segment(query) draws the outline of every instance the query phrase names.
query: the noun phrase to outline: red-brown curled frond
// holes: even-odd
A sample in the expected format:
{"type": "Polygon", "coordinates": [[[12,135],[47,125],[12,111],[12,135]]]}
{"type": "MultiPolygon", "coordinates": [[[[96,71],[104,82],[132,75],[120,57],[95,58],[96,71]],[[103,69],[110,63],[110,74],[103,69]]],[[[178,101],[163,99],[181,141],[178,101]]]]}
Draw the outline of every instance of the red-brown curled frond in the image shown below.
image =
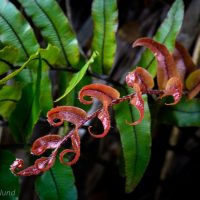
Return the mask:
{"type": "Polygon", "coordinates": [[[154,82],[153,78],[149,72],[143,68],[141,67],[137,67],[134,71],[130,72],[126,77],[126,82],[128,86],[133,88],[134,86],[134,84],[138,84],[142,93],[146,93],[148,89],[149,89],[153,88],[154,84],[154,82]]]}
{"type": "Polygon", "coordinates": [[[200,91],[200,69],[194,71],[190,74],[189,74],[188,78],[186,80],[186,87],[189,91],[188,96],[189,99],[191,99],[197,95],[200,91]]]}
{"type": "Polygon", "coordinates": [[[112,101],[113,100],[119,98],[120,96],[119,92],[115,89],[109,86],[102,84],[91,84],[86,86],[85,86],[80,90],[79,95],[79,100],[84,104],[90,104],[94,101],[93,100],[89,100],[89,101],[84,99],[84,97],[89,96],[87,97],[95,98],[102,102],[102,104],[107,104],[107,105],[111,103],[112,101]]]}
{"type": "Polygon", "coordinates": [[[59,156],[60,162],[65,165],[70,166],[76,163],[78,160],[80,156],[80,150],[66,149],[62,151],[59,156]],[[64,160],[64,156],[67,156],[65,155],[69,153],[73,153],[75,154],[73,159],[70,161],[66,161],[64,160]]]}
{"type": "Polygon", "coordinates": [[[55,156],[51,156],[49,157],[42,157],[36,160],[34,165],[42,172],[49,170],[51,168],[55,161],[55,156]]]}
{"type": "Polygon", "coordinates": [[[89,101],[84,99],[84,97],[89,96],[87,97],[95,98],[102,102],[103,107],[101,111],[97,116],[102,123],[104,128],[104,132],[100,134],[93,134],[91,131],[91,127],[89,127],[89,133],[93,136],[97,138],[101,138],[103,137],[109,132],[110,128],[110,118],[108,109],[111,104],[113,100],[117,99],[120,97],[120,93],[118,91],[111,87],[106,85],[100,84],[91,84],[82,88],[80,92],[79,93],[79,99],[82,103],[86,104],[90,104],[94,101],[92,100],[89,101]]]}
{"type": "Polygon", "coordinates": [[[10,169],[13,174],[17,174],[15,173],[16,169],[20,169],[23,168],[24,164],[24,161],[21,159],[15,158],[17,159],[13,162],[14,163],[10,165],[10,169]]]}
{"type": "Polygon", "coordinates": [[[45,136],[38,138],[33,144],[31,149],[31,153],[35,155],[40,155],[46,151],[48,149],[54,149],[59,146],[60,140],[61,142],[61,137],[58,135],[45,135],[45,136]]]}
{"type": "Polygon", "coordinates": [[[164,45],[157,42],[152,39],[148,38],[140,38],[133,43],[133,47],[140,46],[144,46],[148,48],[153,52],[158,64],[157,73],[157,80],[159,89],[165,89],[165,87],[169,79],[173,77],[176,77],[180,76],[178,74],[174,60],[172,56],[168,50],[164,45]]]}
{"type": "Polygon", "coordinates": [[[69,166],[76,163],[78,160],[80,156],[80,137],[78,133],[78,130],[74,129],[76,130],[73,130],[71,137],[72,147],[72,149],[66,149],[61,152],[59,156],[60,162],[64,164],[64,165],[68,165],[69,166]],[[73,153],[75,154],[72,160],[68,161],[65,161],[64,158],[65,155],[69,153],[73,153]]]}
{"type": "Polygon", "coordinates": [[[110,129],[110,116],[108,111],[108,107],[106,106],[105,106],[102,111],[102,113],[101,111],[98,115],[98,118],[102,123],[104,130],[104,132],[100,134],[96,134],[92,133],[91,128],[92,128],[91,125],[88,129],[89,132],[93,137],[98,138],[104,138],[102,137],[106,136],[110,129]]]}
{"type": "Polygon", "coordinates": [[[164,91],[164,94],[161,96],[159,97],[162,98],[166,96],[172,96],[174,98],[174,102],[173,103],[165,104],[168,105],[173,105],[177,104],[180,100],[182,96],[182,92],[183,88],[182,83],[180,79],[176,77],[172,77],[167,83],[166,87],[164,91]]]}
{"type": "Polygon", "coordinates": [[[138,120],[132,123],[127,123],[131,125],[136,125],[140,123],[144,117],[144,101],[141,95],[147,93],[149,89],[153,88],[154,84],[154,82],[152,77],[147,70],[144,69],[140,67],[137,67],[133,72],[129,73],[126,77],[126,82],[128,86],[134,89],[135,93],[135,94],[130,101],[131,104],[134,105],[139,112],[140,116],[138,120]]]}
{"type": "Polygon", "coordinates": [[[196,66],[193,61],[189,53],[182,44],[181,44],[177,42],[176,41],[175,48],[173,53],[173,57],[179,74],[181,78],[182,82],[184,81],[186,76],[190,73],[196,69],[196,66]]]}
{"type": "Polygon", "coordinates": [[[16,175],[19,176],[25,176],[38,175],[38,174],[47,170],[50,168],[51,168],[55,161],[55,156],[50,156],[52,157],[44,157],[40,158],[35,161],[34,165],[31,166],[25,169],[21,170],[24,166],[24,164],[23,160],[19,159],[16,159],[10,167],[11,172],[16,175]],[[19,171],[20,170],[22,171],[19,171]]]}
{"type": "Polygon", "coordinates": [[[126,122],[130,125],[136,125],[138,124],[143,120],[144,116],[144,101],[142,97],[142,93],[138,84],[134,84],[133,87],[135,91],[135,95],[134,96],[131,100],[130,103],[136,107],[139,112],[140,116],[138,120],[132,123],[126,122]]]}
{"type": "Polygon", "coordinates": [[[54,126],[58,126],[62,125],[63,121],[67,121],[75,125],[75,126],[79,126],[84,121],[87,116],[86,112],[83,110],[77,107],[71,106],[59,106],[50,110],[47,114],[47,119],[50,124],[54,126]]]}

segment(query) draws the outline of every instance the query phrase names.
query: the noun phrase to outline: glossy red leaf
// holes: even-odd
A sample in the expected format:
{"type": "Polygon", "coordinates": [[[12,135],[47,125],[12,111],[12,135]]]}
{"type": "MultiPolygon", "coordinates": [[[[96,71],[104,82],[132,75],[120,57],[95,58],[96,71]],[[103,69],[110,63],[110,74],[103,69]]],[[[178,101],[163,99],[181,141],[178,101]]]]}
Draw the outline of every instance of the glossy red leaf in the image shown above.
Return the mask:
{"type": "Polygon", "coordinates": [[[126,77],[126,82],[128,86],[134,89],[135,93],[135,94],[131,99],[130,103],[136,107],[139,112],[140,116],[138,120],[132,123],[128,123],[131,125],[136,125],[140,123],[144,117],[144,101],[142,97],[142,94],[144,94],[148,93],[148,90],[152,88],[153,88],[154,84],[153,78],[152,77],[148,71],[143,68],[139,67],[137,67],[134,71],[130,72],[126,77]]]}
{"type": "Polygon", "coordinates": [[[165,89],[165,87],[169,79],[173,77],[176,77],[180,76],[178,74],[174,60],[172,56],[168,50],[164,45],[157,42],[152,39],[148,38],[140,38],[133,43],[133,47],[140,46],[144,46],[148,48],[153,52],[158,64],[157,73],[157,80],[159,89],[165,89]]]}
{"type": "Polygon", "coordinates": [[[165,104],[168,105],[172,105],[177,104],[180,100],[182,96],[182,92],[183,88],[182,87],[182,83],[180,79],[176,77],[172,77],[167,83],[166,87],[164,91],[164,94],[159,97],[162,98],[166,96],[172,96],[174,98],[174,102],[173,103],[165,104]]]}
{"type": "Polygon", "coordinates": [[[66,149],[61,152],[59,156],[59,158],[61,162],[62,163],[69,166],[76,163],[78,160],[80,156],[80,136],[78,134],[78,130],[76,129],[72,131],[73,134],[71,135],[72,149],[66,149]],[[73,153],[75,154],[72,160],[66,162],[65,160],[64,162],[64,156],[69,153],[73,153]]]}
{"type": "Polygon", "coordinates": [[[46,151],[48,149],[54,149],[60,145],[61,137],[58,135],[48,135],[41,137],[36,140],[33,144],[31,149],[31,153],[35,155],[40,155],[46,151]]]}
{"type": "Polygon", "coordinates": [[[153,78],[149,72],[145,69],[141,67],[137,67],[134,71],[130,72],[126,77],[126,82],[128,86],[133,88],[134,84],[138,84],[140,89],[142,93],[146,93],[148,90],[149,89],[153,88],[154,84],[154,82],[153,78]]]}
{"type": "Polygon", "coordinates": [[[31,166],[25,169],[21,170],[24,167],[24,163],[22,159],[16,159],[12,165],[10,167],[11,172],[16,175],[19,176],[25,176],[38,175],[38,174],[47,170],[50,168],[51,168],[55,161],[55,156],[50,156],[52,157],[44,157],[40,158],[35,161],[34,165],[31,166]],[[22,171],[19,171],[20,170],[22,171]]]}
{"type": "Polygon", "coordinates": [[[63,121],[67,121],[74,124],[77,128],[80,124],[82,124],[85,119],[86,119],[87,115],[87,113],[83,110],[77,107],[71,106],[59,106],[50,110],[47,114],[47,119],[50,124],[54,126],[59,126],[63,124],[63,121]]]}
{"type": "Polygon", "coordinates": [[[144,117],[144,101],[142,97],[142,93],[138,84],[134,84],[133,89],[134,87],[135,92],[136,92],[134,96],[131,100],[130,103],[135,106],[138,110],[140,114],[140,116],[138,120],[132,123],[127,123],[130,125],[136,125],[140,123],[144,117]]]}
{"type": "Polygon", "coordinates": [[[85,86],[80,90],[79,95],[79,100],[84,104],[91,104],[93,103],[93,97],[94,99],[95,98],[102,102],[102,104],[109,104],[113,101],[112,100],[119,98],[120,96],[119,92],[115,89],[109,86],[102,84],[98,84],[92,84],[85,86]],[[91,97],[92,99],[90,100],[85,100],[84,97],[86,96],[91,97]]]}
{"type": "Polygon", "coordinates": [[[89,104],[93,103],[93,98],[95,98],[102,102],[103,107],[100,113],[99,112],[97,116],[101,121],[102,123],[104,128],[104,132],[101,134],[93,134],[91,130],[91,127],[89,127],[89,133],[93,136],[97,138],[101,138],[105,136],[108,132],[110,129],[110,118],[108,109],[111,104],[113,100],[118,99],[120,96],[119,92],[113,88],[109,86],[101,84],[91,84],[82,88],[79,93],[79,100],[84,104],[89,104]],[[86,96],[91,98],[91,100],[87,100],[83,98],[86,97],[86,96]]]}

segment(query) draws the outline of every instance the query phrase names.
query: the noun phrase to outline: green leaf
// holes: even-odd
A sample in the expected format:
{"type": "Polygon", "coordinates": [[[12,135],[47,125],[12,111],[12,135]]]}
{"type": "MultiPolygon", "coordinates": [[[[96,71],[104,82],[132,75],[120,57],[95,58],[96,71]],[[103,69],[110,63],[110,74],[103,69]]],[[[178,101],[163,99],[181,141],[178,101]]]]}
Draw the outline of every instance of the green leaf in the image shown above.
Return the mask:
{"type": "MultiPolygon", "coordinates": [[[[166,18],[158,29],[153,39],[165,45],[171,53],[173,50],[175,45],[175,41],[178,34],[182,25],[182,23],[184,15],[184,5],[182,0],[176,0],[173,4],[168,13],[166,18]]],[[[136,65],[146,68],[152,75],[154,77],[156,76],[157,64],[157,63],[153,55],[150,50],[145,50],[138,64],[136,65]]]]}
{"type": "MultiPolygon", "coordinates": [[[[33,55],[29,59],[31,62],[29,68],[31,67],[32,70],[26,69],[21,72],[23,76],[17,75],[16,80],[23,85],[22,96],[15,109],[11,115],[9,119],[9,127],[11,128],[14,139],[18,142],[24,142],[24,143],[28,140],[31,133],[35,125],[39,118],[41,112],[45,115],[48,110],[53,106],[51,91],[51,83],[48,75],[48,68],[46,64],[43,60],[47,60],[53,64],[59,52],[58,48],[50,45],[45,49],[39,49],[37,53],[33,55]],[[29,76],[31,71],[31,77],[29,76]],[[54,56],[54,58],[50,57],[54,56]]],[[[28,64],[28,60],[26,63],[28,64]]]]}
{"type": "Polygon", "coordinates": [[[7,73],[9,69],[9,65],[7,63],[0,61],[0,75],[2,75],[6,73],[6,71],[7,73]]]}
{"type": "Polygon", "coordinates": [[[40,92],[40,97],[39,99],[41,111],[43,116],[46,116],[46,114],[53,106],[52,89],[51,81],[49,77],[49,69],[47,65],[43,62],[42,67],[41,77],[40,92]]]}
{"type": "MultiPolygon", "coordinates": [[[[126,192],[128,193],[133,191],[142,178],[148,164],[150,157],[151,138],[150,121],[150,115],[148,106],[147,101],[147,96],[144,96],[145,106],[145,110],[144,117],[143,121],[139,124],[135,126],[131,126],[126,123],[126,119],[128,122],[132,122],[139,118],[138,111],[131,105],[127,102],[120,103],[116,108],[116,120],[118,129],[120,133],[121,142],[122,144],[123,156],[125,164],[126,187],[126,192]]],[[[121,92],[122,95],[128,95],[122,91],[121,92]]]]}
{"type": "Polygon", "coordinates": [[[94,27],[92,46],[93,51],[98,51],[100,55],[96,60],[92,69],[95,72],[100,74],[105,73],[103,74],[109,73],[110,70],[114,62],[114,58],[116,49],[116,40],[115,35],[117,27],[117,20],[118,16],[117,7],[117,1],[115,0],[94,0],[92,6],[92,15],[94,27]]]}
{"type": "Polygon", "coordinates": [[[39,117],[41,109],[40,110],[39,101],[39,94],[37,94],[41,91],[36,91],[40,82],[40,74],[38,74],[38,79],[37,83],[34,84],[30,83],[25,86],[22,91],[22,96],[15,109],[11,115],[9,119],[9,126],[12,132],[11,132],[16,142],[22,143],[26,143],[39,117]]]}
{"type": "Polygon", "coordinates": [[[17,60],[19,55],[18,49],[14,48],[16,47],[9,46],[5,46],[4,48],[0,50],[0,75],[5,73],[9,70],[9,66],[10,64],[14,64],[17,60]]]}
{"type": "Polygon", "coordinates": [[[14,109],[16,105],[18,100],[20,99],[21,95],[21,88],[18,86],[15,85],[11,86],[5,86],[0,89],[0,115],[5,118],[7,119],[10,115],[14,109]]]}
{"type": "Polygon", "coordinates": [[[18,199],[19,191],[19,178],[13,175],[9,169],[11,164],[15,159],[14,155],[11,152],[3,150],[0,150],[0,161],[1,165],[0,176],[0,195],[1,199],[6,200],[16,200],[18,199]]]}
{"type": "Polygon", "coordinates": [[[34,59],[39,58],[39,55],[44,59],[49,61],[50,64],[54,63],[58,55],[59,50],[58,49],[58,48],[51,45],[50,45],[45,49],[39,49],[35,54],[31,55],[27,61],[18,69],[8,75],[0,80],[0,85],[3,84],[7,81],[14,77],[19,73],[26,67],[31,63],[29,62],[36,60],[34,59]]]}
{"type": "Polygon", "coordinates": [[[200,100],[198,99],[186,100],[188,99],[182,99],[177,105],[173,106],[165,106],[161,107],[159,112],[158,115],[160,122],[167,124],[169,124],[181,127],[189,127],[193,126],[200,127],[200,100]]]}
{"type": "Polygon", "coordinates": [[[59,6],[57,2],[54,0],[18,0],[22,5],[25,9],[26,14],[30,16],[37,27],[40,28],[41,32],[42,35],[47,42],[58,47],[61,51],[60,58],[59,56],[58,62],[59,64],[64,65],[68,64],[69,63],[73,66],[77,64],[79,60],[79,51],[78,44],[77,40],[67,19],[62,10],[59,6]]]}
{"type": "Polygon", "coordinates": [[[76,200],[77,198],[77,191],[75,186],[74,183],[75,182],[72,169],[68,166],[63,165],[57,160],[55,164],[50,170],[46,172],[41,176],[37,178],[36,183],[36,192],[38,193],[40,200],[62,200],[60,199],[67,200],[76,200]]]}
{"type": "Polygon", "coordinates": [[[4,48],[0,50],[0,60],[3,61],[7,62],[11,64],[15,63],[18,58],[18,53],[19,53],[17,48],[10,46],[5,46],[4,48]]]}
{"type": "Polygon", "coordinates": [[[12,3],[7,0],[1,0],[0,13],[0,39],[1,43],[5,46],[12,46],[16,47],[19,51],[19,57],[17,61],[20,63],[28,59],[30,55],[31,55],[36,52],[39,47],[36,38],[32,29],[28,22],[25,19],[12,3]]]}
{"type": "Polygon", "coordinates": [[[54,101],[57,102],[59,101],[68,95],[76,86],[82,79],[87,71],[88,67],[94,62],[94,60],[98,54],[97,52],[94,52],[90,58],[87,62],[82,68],[79,72],[75,73],[71,79],[67,88],[63,95],[54,101]]]}

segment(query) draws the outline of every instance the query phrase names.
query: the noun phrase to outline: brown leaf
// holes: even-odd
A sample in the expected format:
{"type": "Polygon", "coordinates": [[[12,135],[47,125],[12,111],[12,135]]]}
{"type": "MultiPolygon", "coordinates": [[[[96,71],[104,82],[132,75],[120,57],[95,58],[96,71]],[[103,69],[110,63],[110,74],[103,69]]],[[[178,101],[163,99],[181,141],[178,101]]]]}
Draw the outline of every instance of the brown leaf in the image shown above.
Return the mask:
{"type": "Polygon", "coordinates": [[[80,156],[80,136],[78,134],[78,130],[76,129],[71,131],[73,132],[72,133],[74,134],[71,135],[72,149],[66,149],[61,152],[59,156],[60,162],[64,164],[65,165],[71,166],[71,165],[75,164],[78,160],[80,156]],[[75,154],[74,158],[70,161],[64,161],[64,156],[69,153],[73,153],[75,154]]]}
{"type": "Polygon", "coordinates": [[[174,60],[172,56],[168,50],[164,45],[157,42],[152,39],[148,38],[140,38],[133,43],[133,47],[140,46],[144,46],[148,48],[153,52],[158,64],[157,73],[157,80],[159,89],[165,89],[165,87],[169,79],[173,77],[179,77],[174,60]]]}
{"type": "Polygon", "coordinates": [[[89,127],[89,133],[93,136],[97,138],[101,138],[105,136],[108,132],[110,128],[110,118],[108,109],[111,104],[113,100],[118,99],[120,96],[119,92],[113,88],[109,86],[101,84],[91,84],[82,88],[79,93],[79,100],[84,104],[89,104],[93,103],[93,98],[95,98],[102,102],[103,107],[101,111],[98,115],[97,117],[101,120],[102,123],[104,128],[104,132],[101,134],[96,135],[91,132],[91,127],[89,127]],[[86,100],[83,98],[87,96],[91,98],[91,100],[86,100]]]}
{"type": "Polygon", "coordinates": [[[55,156],[50,156],[52,157],[42,157],[36,160],[34,164],[34,165],[31,166],[23,170],[20,169],[24,167],[24,163],[22,159],[16,159],[10,167],[11,172],[16,175],[19,176],[25,176],[38,175],[38,174],[47,170],[50,168],[51,168],[55,161],[55,156]],[[19,171],[20,170],[22,171],[19,171]]]}
{"type": "Polygon", "coordinates": [[[132,123],[127,123],[131,125],[136,125],[140,123],[144,117],[144,101],[142,97],[142,93],[138,84],[134,84],[133,87],[135,91],[136,92],[134,96],[131,100],[130,103],[135,106],[138,110],[140,114],[140,118],[136,121],[132,123]]]}
{"type": "Polygon", "coordinates": [[[148,90],[154,87],[154,82],[152,77],[149,73],[148,71],[143,68],[139,67],[137,67],[134,71],[130,72],[126,77],[126,82],[128,86],[134,89],[135,93],[135,94],[131,100],[130,103],[136,107],[139,112],[140,116],[138,120],[132,123],[128,123],[131,125],[136,125],[140,123],[144,117],[144,101],[142,97],[142,94],[144,94],[148,93],[148,90]]]}
{"type": "Polygon", "coordinates": [[[47,115],[47,119],[50,124],[54,126],[58,126],[62,125],[64,120],[74,124],[77,128],[80,124],[82,124],[85,119],[86,119],[87,115],[87,113],[83,110],[77,107],[71,106],[59,106],[55,108],[54,108],[49,111],[48,111],[47,115]]]}
{"type": "Polygon", "coordinates": [[[33,144],[31,149],[31,153],[35,155],[40,155],[46,151],[48,149],[55,149],[58,145],[59,147],[59,142],[61,141],[61,137],[58,135],[47,135],[42,137],[41,137],[36,140],[33,144]]]}
{"type": "Polygon", "coordinates": [[[165,104],[168,105],[173,105],[177,104],[180,100],[182,96],[182,83],[180,79],[176,77],[173,77],[169,79],[167,83],[166,87],[164,91],[164,94],[159,97],[162,98],[166,96],[172,96],[174,98],[174,102],[173,103],[165,104]]]}
{"type": "Polygon", "coordinates": [[[134,84],[138,84],[142,93],[146,93],[148,90],[149,89],[153,88],[154,84],[154,81],[150,73],[145,69],[141,67],[137,67],[134,71],[130,72],[126,77],[126,82],[128,86],[133,88],[134,84]]]}

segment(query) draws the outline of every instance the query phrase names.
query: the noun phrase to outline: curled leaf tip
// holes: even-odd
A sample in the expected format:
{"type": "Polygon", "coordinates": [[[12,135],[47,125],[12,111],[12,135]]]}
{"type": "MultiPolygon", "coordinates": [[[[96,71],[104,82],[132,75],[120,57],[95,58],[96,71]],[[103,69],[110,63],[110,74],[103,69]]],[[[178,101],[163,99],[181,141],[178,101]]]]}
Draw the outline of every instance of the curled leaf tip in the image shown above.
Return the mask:
{"type": "Polygon", "coordinates": [[[126,77],[126,82],[128,86],[133,88],[134,86],[134,84],[138,84],[142,93],[146,93],[148,89],[149,89],[153,88],[154,84],[154,82],[153,78],[149,72],[145,69],[141,67],[137,67],[134,71],[130,72],[126,77]]]}
{"type": "Polygon", "coordinates": [[[111,103],[112,100],[119,98],[120,95],[118,91],[110,86],[104,85],[105,84],[101,84],[95,83],[97,84],[92,84],[85,86],[80,90],[79,95],[79,99],[81,103],[85,104],[89,104],[93,103],[93,100],[86,100],[83,98],[87,96],[93,99],[94,98],[96,98],[97,99],[103,103],[111,103]]]}
{"type": "Polygon", "coordinates": [[[75,125],[75,126],[79,126],[85,119],[87,115],[87,113],[83,110],[77,107],[71,106],[58,106],[58,107],[51,109],[47,114],[47,119],[49,123],[53,126],[59,126],[63,124],[63,121],[67,121],[75,125]]]}
{"type": "Polygon", "coordinates": [[[144,101],[141,95],[147,93],[149,89],[153,88],[154,84],[153,78],[152,77],[149,73],[148,71],[143,68],[139,67],[137,67],[134,71],[130,72],[126,77],[126,82],[128,86],[134,89],[135,93],[135,94],[130,101],[131,104],[134,105],[139,112],[140,116],[138,120],[132,123],[130,123],[126,122],[130,125],[136,125],[140,123],[144,117],[144,101]]]}
{"type": "Polygon", "coordinates": [[[60,162],[64,164],[65,165],[71,166],[71,165],[75,164],[78,160],[80,156],[80,136],[78,134],[78,130],[76,129],[74,130],[72,130],[71,140],[72,142],[72,149],[66,149],[61,152],[59,156],[60,162]],[[65,154],[66,155],[73,152],[74,156],[70,161],[65,161],[64,158],[65,154]]]}
{"type": "Polygon", "coordinates": [[[37,159],[33,165],[25,169],[21,169],[24,167],[24,163],[22,159],[16,159],[10,167],[11,172],[16,175],[19,176],[25,176],[38,175],[38,174],[47,170],[54,164],[55,158],[55,157],[44,157],[37,159]]]}
{"type": "Polygon", "coordinates": [[[157,80],[159,89],[164,89],[166,85],[168,80],[173,77],[179,77],[179,75],[174,61],[173,57],[168,50],[165,45],[162,44],[150,38],[140,38],[133,43],[133,47],[140,46],[144,46],[150,49],[153,53],[156,59],[158,64],[157,73],[157,80]]]}
{"type": "Polygon", "coordinates": [[[88,127],[88,132],[89,130],[90,135],[96,138],[101,138],[105,137],[108,133],[110,129],[110,117],[109,113],[107,109],[104,109],[104,112],[99,113],[98,117],[101,121],[104,129],[103,133],[99,134],[94,134],[91,129],[92,129],[92,126],[88,127]]]}
{"type": "Polygon", "coordinates": [[[140,116],[138,120],[134,122],[130,123],[131,122],[127,122],[128,124],[133,126],[139,124],[142,120],[144,117],[144,101],[142,97],[142,93],[139,85],[135,83],[133,86],[133,87],[135,91],[135,95],[133,97],[130,101],[130,103],[136,107],[139,112],[140,116]]]}
{"type": "Polygon", "coordinates": [[[89,133],[94,137],[97,138],[101,138],[105,136],[109,131],[110,127],[110,118],[108,109],[111,104],[113,100],[117,99],[120,97],[120,93],[115,89],[109,86],[102,84],[91,84],[82,88],[79,93],[79,100],[84,104],[91,104],[93,101],[93,98],[95,98],[99,100],[102,104],[103,106],[101,111],[97,116],[102,123],[104,130],[105,131],[101,134],[96,134],[92,133],[91,128],[90,126],[88,129],[89,133]],[[83,98],[86,97],[90,97],[92,100],[87,100],[83,98]]]}
{"type": "Polygon", "coordinates": [[[41,137],[36,140],[33,144],[31,149],[31,153],[35,155],[41,155],[43,153],[48,149],[54,149],[58,146],[60,141],[61,141],[61,137],[58,135],[48,135],[41,137]]]}
{"type": "Polygon", "coordinates": [[[17,170],[15,169],[19,169],[23,168],[24,164],[24,161],[21,159],[15,158],[17,159],[13,162],[14,163],[10,165],[10,169],[12,173],[16,175],[15,171],[17,170]]]}
{"type": "Polygon", "coordinates": [[[76,163],[78,160],[80,156],[80,150],[64,149],[66,150],[64,150],[60,153],[59,158],[60,162],[65,165],[70,166],[76,163]],[[66,155],[66,154],[70,154],[68,153],[73,153],[75,154],[73,159],[69,161],[65,161],[64,158],[66,155]]]}
{"type": "Polygon", "coordinates": [[[162,98],[166,96],[172,96],[174,100],[174,102],[172,103],[166,103],[166,105],[173,105],[177,104],[180,100],[182,96],[182,93],[183,87],[182,83],[180,79],[176,77],[172,77],[167,83],[166,87],[164,91],[164,92],[165,93],[158,98],[162,98]]]}

